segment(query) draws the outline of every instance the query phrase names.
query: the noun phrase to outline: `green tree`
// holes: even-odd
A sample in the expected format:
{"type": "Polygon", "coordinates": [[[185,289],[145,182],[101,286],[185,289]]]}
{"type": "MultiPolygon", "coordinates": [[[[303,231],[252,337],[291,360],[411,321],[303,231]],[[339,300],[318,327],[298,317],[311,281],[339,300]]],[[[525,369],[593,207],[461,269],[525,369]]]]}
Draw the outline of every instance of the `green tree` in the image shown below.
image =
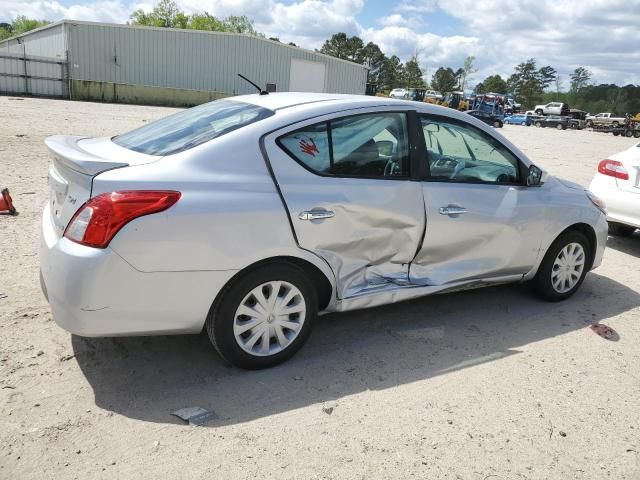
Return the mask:
{"type": "Polygon", "coordinates": [[[586,86],[591,78],[592,75],[590,71],[583,67],[577,67],[570,76],[570,91],[576,93],[586,86]]]}
{"type": "Polygon", "coordinates": [[[515,66],[515,73],[509,79],[507,83],[510,90],[514,92],[521,103],[528,107],[531,107],[541,100],[543,95],[542,80],[541,73],[537,70],[536,61],[533,57],[515,66]]]}
{"type": "Polygon", "coordinates": [[[381,90],[388,90],[407,85],[402,85],[404,77],[404,67],[400,60],[397,56],[394,55],[384,59],[380,72],[378,83],[381,90]]]}
{"type": "Polygon", "coordinates": [[[219,18],[205,12],[188,15],[181,11],[173,0],[160,0],[152,9],[149,13],[141,9],[134,11],[130,17],[132,24],[137,25],[171,28],[188,29],[208,31],[217,31],[239,33],[260,36],[264,36],[255,30],[253,21],[245,16],[231,16],[224,18],[219,18]]]}
{"type": "Polygon", "coordinates": [[[508,93],[507,83],[500,75],[496,74],[488,77],[484,79],[481,83],[476,86],[476,93],[497,93],[504,94],[508,93]],[[477,89],[480,87],[480,90],[477,89]]]}
{"type": "Polygon", "coordinates": [[[541,89],[544,90],[554,83],[557,77],[557,71],[553,67],[549,66],[543,66],[538,71],[538,77],[541,89]]]}
{"type": "Polygon", "coordinates": [[[414,56],[409,60],[407,61],[404,67],[404,84],[409,87],[414,88],[426,88],[426,84],[422,77],[423,77],[423,73],[419,65],[418,58],[414,56]]]}
{"type": "Polygon", "coordinates": [[[444,94],[455,90],[458,83],[458,80],[455,73],[452,68],[448,67],[439,67],[436,71],[432,77],[431,82],[431,87],[436,90],[444,94]]]}
{"type": "Polygon", "coordinates": [[[223,21],[225,30],[224,31],[236,33],[249,34],[247,35],[262,36],[254,29],[254,21],[243,15],[244,16],[230,16],[226,17],[223,21]]]}
{"type": "Polygon", "coordinates": [[[49,24],[50,22],[46,20],[40,20],[30,19],[24,16],[17,16],[10,24],[6,23],[0,24],[0,40],[20,35],[32,30],[49,24]]]}
{"type": "Polygon", "coordinates": [[[470,76],[478,71],[474,67],[475,56],[469,56],[465,58],[465,59],[459,75],[459,85],[461,90],[465,90],[470,76]]]}
{"type": "Polygon", "coordinates": [[[325,42],[319,51],[324,54],[330,55],[337,58],[353,61],[357,61],[359,53],[364,47],[363,41],[357,36],[348,37],[345,33],[341,32],[333,35],[327,40],[325,42]]]}
{"type": "Polygon", "coordinates": [[[206,12],[201,13],[195,13],[190,16],[188,22],[187,27],[190,29],[208,31],[226,31],[225,25],[223,21],[213,16],[206,12]]]}
{"type": "Polygon", "coordinates": [[[133,12],[130,17],[132,24],[137,25],[171,28],[187,28],[189,17],[184,12],[180,11],[175,1],[171,0],[160,0],[153,8],[149,14],[140,9],[133,12]]]}
{"type": "Polygon", "coordinates": [[[365,65],[369,68],[368,75],[368,83],[372,83],[379,84],[381,71],[383,67],[385,59],[385,56],[377,44],[370,42],[357,52],[356,59],[357,63],[365,65]]]}

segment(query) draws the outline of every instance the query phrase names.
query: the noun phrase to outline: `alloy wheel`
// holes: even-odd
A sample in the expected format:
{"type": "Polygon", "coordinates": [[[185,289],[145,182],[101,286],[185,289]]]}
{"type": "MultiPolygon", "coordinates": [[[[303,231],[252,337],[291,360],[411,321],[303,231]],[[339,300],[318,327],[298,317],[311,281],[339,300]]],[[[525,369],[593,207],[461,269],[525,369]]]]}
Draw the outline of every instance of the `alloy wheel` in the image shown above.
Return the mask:
{"type": "Polygon", "coordinates": [[[573,289],[580,280],[585,266],[586,255],[584,249],[580,243],[573,242],[566,245],[557,255],[552,268],[551,273],[552,286],[557,293],[565,293],[573,289]]]}

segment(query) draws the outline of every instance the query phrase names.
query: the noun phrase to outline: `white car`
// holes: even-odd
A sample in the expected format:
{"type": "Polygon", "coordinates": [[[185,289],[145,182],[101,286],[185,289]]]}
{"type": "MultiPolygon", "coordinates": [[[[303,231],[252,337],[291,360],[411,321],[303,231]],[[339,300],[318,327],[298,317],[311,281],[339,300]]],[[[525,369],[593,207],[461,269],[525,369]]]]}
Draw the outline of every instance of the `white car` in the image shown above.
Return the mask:
{"type": "Polygon", "coordinates": [[[598,169],[590,185],[590,190],[605,202],[607,213],[607,219],[609,223],[609,234],[620,236],[630,236],[636,229],[640,228],[640,143],[599,162],[598,169]]]}
{"type": "Polygon", "coordinates": [[[378,97],[301,93],[278,93],[241,96],[200,105],[111,138],[56,136],[45,139],[53,161],[49,173],[50,197],[42,218],[41,272],[43,289],[58,325],[81,336],[103,336],[198,333],[205,329],[215,347],[230,363],[247,368],[270,367],[292,356],[308,338],[318,313],[344,311],[381,305],[426,295],[511,282],[529,282],[540,297],[552,301],[565,300],[579,288],[588,271],[600,265],[607,237],[607,222],[598,199],[577,185],[548,176],[507,139],[476,118],[449,108],[378,97]]]}
{"type": "Polygon", "coordinates": [[[395,88],[390,91],[389,96],[391,98],[399,99],[403,99],[407,97],[409,93],[408,89],[402,88],[395,88]]]}
{"type": "Polygon", "coordinates": [[[540,115],[563,115],[568,113],[568,107],[566,104],[559,102],[552,102],[547,104],[541,105],[536,105],[534,109],[535,114],[540,115]]]}
{"type": "Polygon", "coordinates": [[[441,100],[443,97],[442,93],[439,92],[434,90],[426,90],[425,94],[425,98],[433,98],[441,100]]]}

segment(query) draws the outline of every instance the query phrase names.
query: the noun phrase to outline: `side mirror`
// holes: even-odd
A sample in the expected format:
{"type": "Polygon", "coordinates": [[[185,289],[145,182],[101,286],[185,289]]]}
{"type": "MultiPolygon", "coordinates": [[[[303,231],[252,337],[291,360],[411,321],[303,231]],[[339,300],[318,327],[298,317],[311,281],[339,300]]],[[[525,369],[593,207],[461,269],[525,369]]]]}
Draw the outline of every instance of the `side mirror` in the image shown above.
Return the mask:
{"type": "Polygon", "coordinates": [[[543,180],[544,174],[543,170],[536,166],[532,164],[529,168],[526,181],[527,186],[539,186],[543,184],[543,180]]]}

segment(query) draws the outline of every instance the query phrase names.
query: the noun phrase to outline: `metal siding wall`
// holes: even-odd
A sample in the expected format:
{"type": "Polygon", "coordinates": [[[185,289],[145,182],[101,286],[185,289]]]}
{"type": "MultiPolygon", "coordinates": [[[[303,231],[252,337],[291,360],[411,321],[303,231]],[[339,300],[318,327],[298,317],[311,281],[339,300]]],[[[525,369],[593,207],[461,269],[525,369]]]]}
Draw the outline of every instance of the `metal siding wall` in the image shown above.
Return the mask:
{"type": "Polygon", "coordinates": [[[307,51],[243,35],[206,33],[190,31],[159,30],[100,24],[69,23],[69,48],[71,59],[71,77],[75,80],[80,80],[222,92],[231,95],[255,92],[252,87],[237,77],[236,73],[241,73],[259,84],[275,83],[278,91],[287,91],[289,87],[290,65],[292,58],[325,63],[327,75],[325,84],[326,92],[364,94],[367,73],[364,68],[307,51]],[[118,63],[114,62],[114,45],[118,63]]]}
{"type": "MultiPolygon", "coordinates": [[[[38,32],[26,34],[20,38],[20,42],[24,42],[24,47],[27,55],[55,58],[61,60],[65,58],[65,40],[63,24],[61,24],[38,32]]],[[[19,43],[17,39],[0,43],[0,53],[6,53],[23,54],[23,44],[19,43]]]]}
{"type": "MultiPolygon", "coordinates": [[[[26,63],[22,53],[11,53],[17,58],[0,58],[0,92],[15,94],[27,94],[43,96],[53,96],[57,97],[64,96],[65,92],[63,82],[59,80],[63,78],[63,66],[56,63],[46,63],[49,62],[59,62],[62,60],[56,58],[27,55],[26,63]],[[2,74],[15,75],[26,75],[30,77],[43,77],[41,78],[24,78],[10,77],[2,74]]],[[[7,51],[1,51],[0,53],[6,55],[7,51]]]]}

